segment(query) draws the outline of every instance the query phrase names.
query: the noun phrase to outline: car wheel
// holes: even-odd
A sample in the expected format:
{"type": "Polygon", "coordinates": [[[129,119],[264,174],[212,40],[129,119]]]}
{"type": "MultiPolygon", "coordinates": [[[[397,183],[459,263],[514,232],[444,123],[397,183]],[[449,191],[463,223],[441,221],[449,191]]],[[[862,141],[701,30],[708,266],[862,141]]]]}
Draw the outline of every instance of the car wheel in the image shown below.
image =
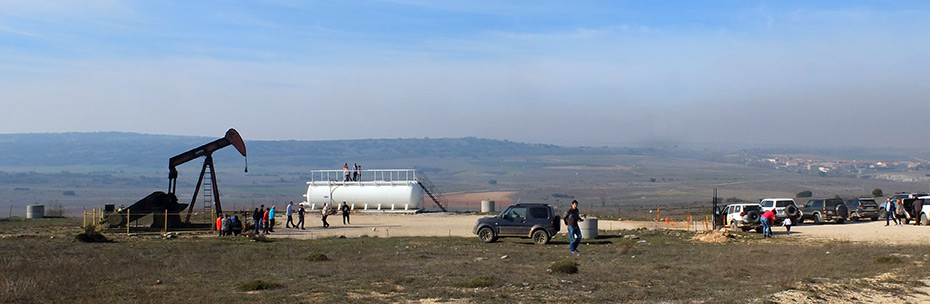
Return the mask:
{"type": "Polygon", "coordinates": [[[755,228],[755,230],[757,233],[761,233],[763,232],[763,228],[762,227],[759,227],[755,228]]]}
{"type": "Polygon", "coordinates": [[[493,231],[490,227],[484,227],[479,230],[478,235],[479,239],[483,242],[486,243],[490,243],[496,241],[497,238],[493,231]]]}
{"type": "Polygon", "coordinates": [[[835,223],[839,224],[843,224],[845,221],[845,219],[839,219],[835,221],[837,222],[835,223]]]}
{"type": "Polygon", "coordinates": [[[730,225],[731,229],[738,229],[738,228],[737,224],[735,220],[731,220],[730,225]]]}
{"type": "Polygon", "coordinates": [[[799,214],[799,209],[794,205],[788,205],[784,210],[786,216],[789,217],[797,217],[799,214]]]}
{"type": "Polygon", "coordinates": [[[850,217],[851,220],[855,222],[858,222],[859,221],[859,217],[857,216],[854,216],[850,217]]]}
{"type": "Polygon", "coordinates": [[[928,220],[928,216],[925,214],[921,214],[920,221],[919,223],[922,225],[930,225],[930,220],[928,220]]]}
{"type": "Polygon", "coordinates": [[[539,229],[535,231],[534,231],[532,235],[532,239],[535,244],[540,245],[544,245],[548,243],[550,239],[550,237],[547,231],[543,229],[539,229]]]}
{"type": "Polygon", "coordinates": [[[821,224],[823,223],[822,218],[820,213],[816,213],[814,216],[814,224],[821,224]]]}
{"type": "Polygon", "coordinates": [[[878,221],[879,218],[877,217],[873,217],[869,219],[871,219],[871,221],[878,221]]]}
{"type": "Polygon", "coordinates": [[[744,227],[743,228],[739,228],[744,232],[746,232],[750,230],[750,228],[744,227]]]}

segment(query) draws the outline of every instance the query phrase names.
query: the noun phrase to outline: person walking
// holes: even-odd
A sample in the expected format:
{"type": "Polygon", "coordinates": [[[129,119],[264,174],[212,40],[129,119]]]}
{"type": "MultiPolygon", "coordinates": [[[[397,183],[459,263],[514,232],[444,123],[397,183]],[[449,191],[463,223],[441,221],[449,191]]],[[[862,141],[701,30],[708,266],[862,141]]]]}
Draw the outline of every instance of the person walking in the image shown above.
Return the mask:
{"type": "Polygon", "coordinates": [[[573,254],[580,254],[577,248],[582,238],[582,234],[579,227],[578,223],[584,221],[580,216],[578,205],[578,201],[574,199],[571,203],[571,208],[565,212],[564,216],[563,216],[566,227],[567,227],[570,239],[570,252],[573,254]]]}
{"type": "Polygon", "coordinates": [[[304,230],[305,230],[304,225],[305,209],[302,207],[304,206],[300,206],[298,210],[298,222],[295,226],[296,229],[299,225],[299,229],[304,230]]]}
{"type": "Polygon", "coordinates": [[[346,224],[350,224],[349,216],[350,208],[344,200],[340,209],[342,213],[343,224],[346,225],[346,224]]]}
{"type": "Polygon", "coordinates": [[[286,224],[286,228],[290,228],[290,226],[294,226],[294,228],[298,228],[296,227],[298,226],[293,223],[293,218],[292,216],[294,211],[293,208],[293,201],[291,201],[287,207],[286,210],[287,221],[286,224]]]}
{"type": "Polygon", "coordinates": [[[772,238],[772,225],[775,219],[774,210],[768,210],[761,215],[760,221],[763,226],[763,238],[772,238]]]}
{"type": "Polygon", "coordinates": [[[269,232],[274,232],[273,228],[275,224],[275,209],[276,207],[274,205],[270,208],[269,213],[269,232]]]}
{"type": "Polygon", "coordinates": [[[782,223],[782,227],[783,226],[786,228],[787,234],[790,234],[790,230],[793,223],[791,218],[785,218],[782,223]]]}
{"type": "Polygon", "coordinates": [[[321,210],[322,216],[322,222],[323,228],[327,228],[330,226],[327,221],[328,214],[329,212],[328,207],[328,203],[324,203],[324,204],[321,210]]]}
{"type": "Polygon", "coordinates": [[[262,221],[262,231],[264,234],[268,234],[269,232],[269,211],[271,210],[265,210],[263,214],[262,221]]]}
{"type": "Polygon", "coordinates": [[[889,226],[891,220],[895,221],[896,226],[899,224],[897,219],[895,215],[896,215],[896,203],[892,202],[891,198],[887,198],[885,204],[884,208],[886,212],[886,225],[884,226],[889,226]]]}
{"type": "Polygon", "coordinates": [[[903,203],[903,199],[898,198],[895,204],[896,204],[895,209],[895,213],[897,220],[897,225],[895,226],[902,226],[907,217],[905,207],[904,209],[903,203]]]}
{"type": "Polygon", "coordinates": [[[215,227],[218,234],[218,236],[223,236],[223,231],[222,227],[223,215],[221,214],[219,214],[216,220],[216,225],[215,227]]]}
{"type": "Polygon", "coordinates": [[[261,228],[262,213],[261,212],[259,208],[255,208],[254,213],[253,211],[252,217],[254,224],[254,230],[256,235],[258,234],[261,228]]]}
{"type": "Polygon", "coordinates": [[[350,174],[348,170],[348,164],[346,163],[345,162],[343,170],[344,176],[344,181],[347,182],[350,180],[350,174]]]}

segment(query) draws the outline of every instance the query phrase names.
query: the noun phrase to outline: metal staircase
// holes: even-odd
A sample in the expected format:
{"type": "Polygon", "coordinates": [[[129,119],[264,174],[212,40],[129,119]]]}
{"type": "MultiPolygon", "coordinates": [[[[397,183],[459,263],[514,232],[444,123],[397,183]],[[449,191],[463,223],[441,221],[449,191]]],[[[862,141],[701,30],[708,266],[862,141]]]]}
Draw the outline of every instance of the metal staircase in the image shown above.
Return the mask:
{"type": "Polygon", "coordinates": [[[417,176],[417,182],[420,186],[433,201],[443,212],[447,212],[445,205],[447,205],[447,202],[445,198],[439,190],[424,173],[418,173],[417,176]]]}

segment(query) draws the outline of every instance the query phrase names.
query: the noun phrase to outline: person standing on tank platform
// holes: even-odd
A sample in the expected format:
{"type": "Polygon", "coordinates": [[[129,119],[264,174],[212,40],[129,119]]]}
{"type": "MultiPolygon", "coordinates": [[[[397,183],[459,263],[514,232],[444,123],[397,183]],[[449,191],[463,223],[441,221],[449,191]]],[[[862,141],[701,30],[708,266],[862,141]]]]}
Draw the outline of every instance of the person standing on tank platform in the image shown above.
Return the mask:
{"type": "Polygon", "coordinates": [[[573,254],[580,254],[577,248],[582,238],[582,234],[578,223],[584,221],[580,216],[578,205],[579,204],[577,200],[573,200],[571,204],[572,207],[566,211],[563,217],[569,234],[570,240],[570,252],[573,254]]]}

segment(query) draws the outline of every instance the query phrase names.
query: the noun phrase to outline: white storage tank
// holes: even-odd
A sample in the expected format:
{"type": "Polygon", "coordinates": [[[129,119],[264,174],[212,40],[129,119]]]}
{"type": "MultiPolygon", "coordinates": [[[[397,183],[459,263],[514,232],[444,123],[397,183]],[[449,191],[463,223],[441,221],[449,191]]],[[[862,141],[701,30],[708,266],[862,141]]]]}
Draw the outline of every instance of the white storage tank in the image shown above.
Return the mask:
{"type": "Polygon", "coordinates": [[[26,218],[44,218],[44,205],[27,205],[26,214],[26,218]]]}
{"type": "Polygon", "coordinates": [[[419,209],[424,196],[424,192],[415,177],[413,170],[364,170],[362,176],[366,180],[345,181],[338,177],[342,175],[341,170],[337,172],[337,178],[333,178],[332,170],[313,171],[315,177],[319,174],[331,174],[322,176],[321,180],[307,181],[308,187],[305,196],[306,200],[300,204],[312,210],[319,210],[325,204],[330,204],[330,208],[336,209],[345,201],[352,210],[370,210],[411,212],[419,209]]]}
{"type": "Polygon", "coordinates": [[[598,219],[595,217],[585,217],[582,222],[579,222],[578,224],[582,234],[582,239],[596,239],[598,236],[598,219]]]}
{"type": "Polygon", "coordinates": [[[482,200],[481,203],[481,209],[480,209],[482,213],[488,213],[495,212],[495,201],[486,200],[482,200]]]}

